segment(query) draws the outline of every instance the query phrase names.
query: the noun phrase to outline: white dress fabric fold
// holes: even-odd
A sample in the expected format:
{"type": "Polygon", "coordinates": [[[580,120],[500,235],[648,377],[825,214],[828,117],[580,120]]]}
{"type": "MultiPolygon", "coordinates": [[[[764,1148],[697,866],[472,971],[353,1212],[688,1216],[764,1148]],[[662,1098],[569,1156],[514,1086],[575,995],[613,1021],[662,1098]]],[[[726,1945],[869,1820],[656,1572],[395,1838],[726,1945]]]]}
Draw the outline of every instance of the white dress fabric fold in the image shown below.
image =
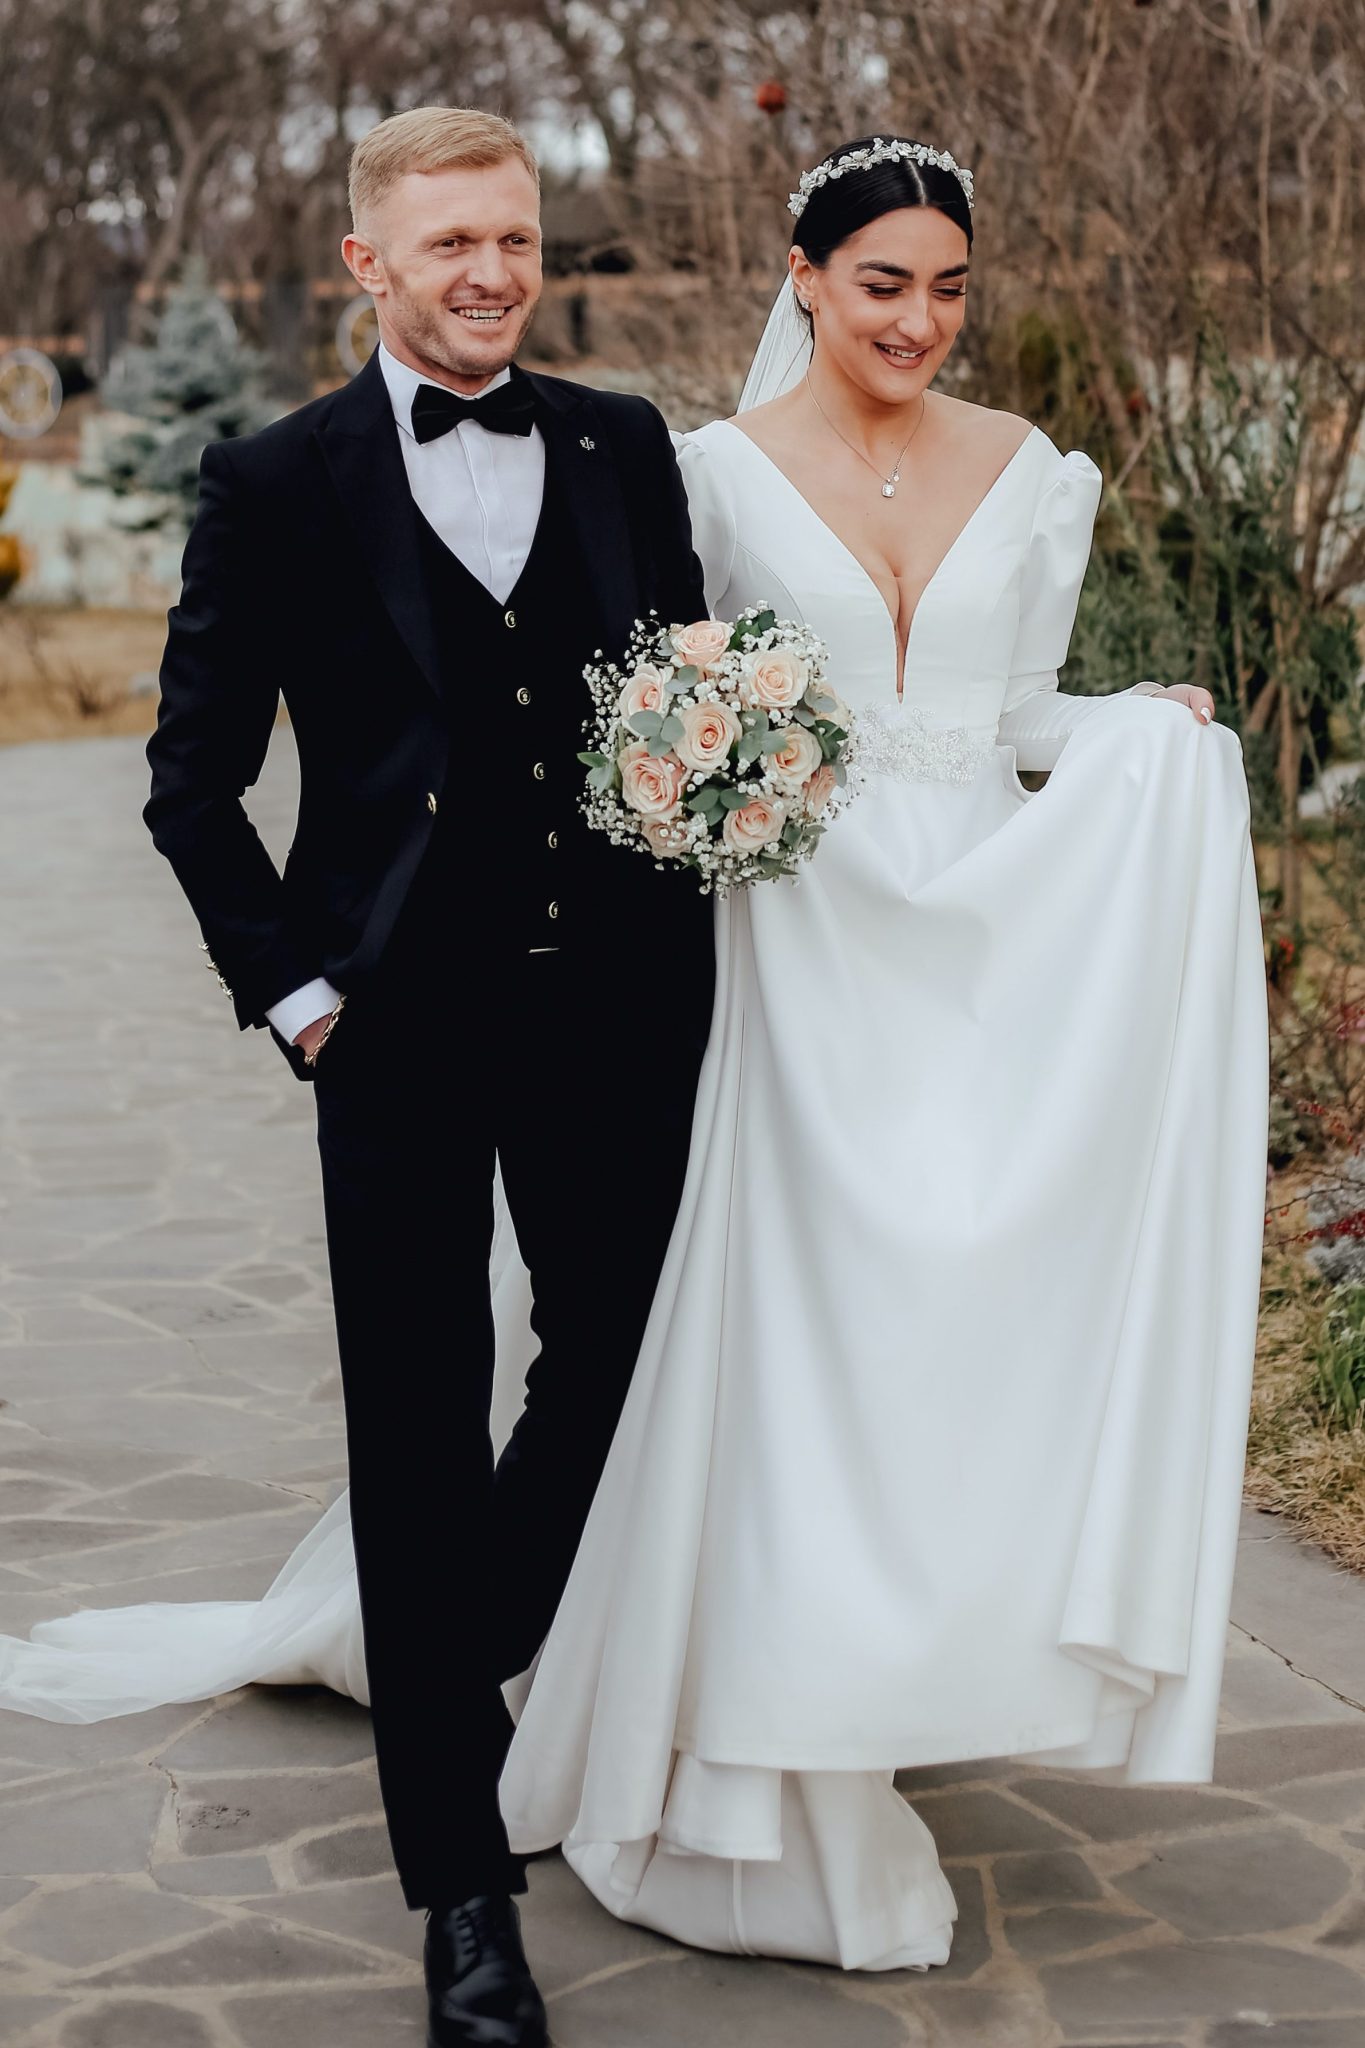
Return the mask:
{"type": "MultiPolygon", "coordinates": [[[[880,1970],[946,1961],[956,1908],[927,1830],[892,1785],[898,1767],[998,1756],[1117,1769],[1131,1784],[1209,1779],[1235,1550],[1259,1277],[1268,1085],[1264,977],[1244,771],[1236,737],[1150,696],[1068,699],[1057,688],[1090,546],[1100,473],[1034,429],[987,495],[919,601],[897,701],[895,625],[867,572],[738,426],[719,421],[680,442],[697,540],[717,616],[765,602],[826,638],[834,683],[861,719],[868,778],[796,882],[761,886],[717,905],[718,987],[683,1201],[632,1387],[564,1599],[533,1673],[513,1691],[521,1715],[501,1789],[515,1848],[564,1844],[569,1863],[610,1911],[700,1947],[880,1970]],[[1015,770],[1053,768],[1032,796],[1015,770]]],[[[0,1706],[80,1720],[257,1681],[318,1681],[366,1697],[343,1495],[259,1603],[200,1603],[77,1615],[0,1646],[0,1706]]],[[[529,1351],[525,1279],[505,1224],[497,1251],[498,1437],[510,1426],[529,1351]]],[[[655,1084],[668,1085],[665,989],[655,1084]]]]}

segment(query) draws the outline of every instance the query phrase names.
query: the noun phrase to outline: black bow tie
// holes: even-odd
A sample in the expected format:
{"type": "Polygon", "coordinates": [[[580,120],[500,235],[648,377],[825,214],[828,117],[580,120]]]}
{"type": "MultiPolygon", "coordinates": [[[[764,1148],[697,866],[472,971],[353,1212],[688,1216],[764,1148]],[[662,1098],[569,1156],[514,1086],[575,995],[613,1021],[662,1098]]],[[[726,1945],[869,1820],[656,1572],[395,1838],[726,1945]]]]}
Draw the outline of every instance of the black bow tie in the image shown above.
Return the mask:
{"type": "Polygon", "coordinates": [[[418,444],[425,444],[449,432],[463,420],[472,420],[492,432],[527,437],[535,421],[535,397],[527,380],[515,377],[483,398],[465,399],[443,387],[421,382],[410,405],[412,429],[418,444]]]}

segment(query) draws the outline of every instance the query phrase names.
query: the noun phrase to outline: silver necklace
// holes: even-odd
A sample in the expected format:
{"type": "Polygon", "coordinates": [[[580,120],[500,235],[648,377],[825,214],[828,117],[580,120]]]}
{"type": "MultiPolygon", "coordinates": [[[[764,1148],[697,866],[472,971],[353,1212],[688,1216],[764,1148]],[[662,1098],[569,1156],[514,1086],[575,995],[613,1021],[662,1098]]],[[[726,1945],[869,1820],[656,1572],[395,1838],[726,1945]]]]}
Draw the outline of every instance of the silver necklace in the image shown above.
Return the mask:
{"type": "Polygon", "coordinates": [[[900,464],[923,422],[927,408],[923,396],[921,400],[921,412],[896,459],[891,473],[885,476],[867,454],[845,437],[829,418],[809,383],[808,371],[804,380],[812,400],[825,423],[836,436],[877,475],[881,482],[881,495],[888,500],[895,497],[897,484],[901,481],[900,464]]]}

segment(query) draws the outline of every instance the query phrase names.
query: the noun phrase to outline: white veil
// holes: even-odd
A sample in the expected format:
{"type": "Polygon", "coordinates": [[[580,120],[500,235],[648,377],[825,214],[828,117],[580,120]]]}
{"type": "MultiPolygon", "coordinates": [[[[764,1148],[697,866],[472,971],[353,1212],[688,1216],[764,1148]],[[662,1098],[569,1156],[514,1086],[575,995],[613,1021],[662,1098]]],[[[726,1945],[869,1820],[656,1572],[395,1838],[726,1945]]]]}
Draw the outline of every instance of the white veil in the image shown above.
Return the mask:
{"type": "Polygon", "coordinates": [[[741,413],[786,393],[803,379],[812,357],[812,340],[808,321],[799,310],[789,275],[780,287],[744,383],[736,411],[741,413]]]}

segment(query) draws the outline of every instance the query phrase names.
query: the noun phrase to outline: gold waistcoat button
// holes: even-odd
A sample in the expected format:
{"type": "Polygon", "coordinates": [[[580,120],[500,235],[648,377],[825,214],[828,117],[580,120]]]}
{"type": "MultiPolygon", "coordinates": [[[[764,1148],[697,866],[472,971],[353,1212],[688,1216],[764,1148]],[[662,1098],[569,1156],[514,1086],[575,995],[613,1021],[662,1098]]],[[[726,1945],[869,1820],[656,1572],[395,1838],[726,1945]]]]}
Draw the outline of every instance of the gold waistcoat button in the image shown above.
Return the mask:
{"type": "Polygon", "coordinates": [[[553,830],[548,835],[548,845],[551,850],[556,850],[558,846],[558,838],[557,831],[553,830]]]}
{"type": "Polygon", "coordinates": [[[548,914],[551,919],[557,919],[559,915],[559,906],[557,902],[553,901],[548,905],[548,914]]]}
{"type": "Polygon", "coordinates": [[[510,629],[514,629],[516,625],[516,619],[515,612],[510,608],[504,611],[504,617],[505,625],[510,629]]]}
{"type": "Polygon", "coordinates": [[[533,772],[534,777],[539,781],[544,781],[546,773],[545,764],[538,762],[534,765],[533,772]]]}
{"type": "Polygon", "coordinates": [[[434,792],[428,791],[426,797],[426,802],[429,812],[435,816],[438,806],[436,796],[434,792]]]}
{"type": "Polygon", "coordinates": [[[516,693],[516,700],[518,704],[524,706],[529,705],[531,700],[529,690],[524,686],[518,689],[516,693]]]}

